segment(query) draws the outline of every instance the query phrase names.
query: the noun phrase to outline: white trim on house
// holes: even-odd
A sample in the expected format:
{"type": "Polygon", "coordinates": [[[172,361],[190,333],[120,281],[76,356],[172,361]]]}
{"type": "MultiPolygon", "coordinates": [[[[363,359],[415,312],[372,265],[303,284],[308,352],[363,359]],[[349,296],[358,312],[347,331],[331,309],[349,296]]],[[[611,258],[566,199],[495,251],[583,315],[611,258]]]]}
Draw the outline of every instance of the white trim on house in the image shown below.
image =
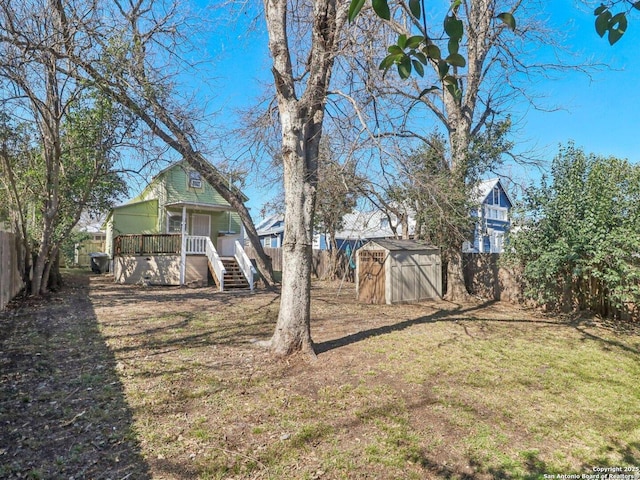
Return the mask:
{"type": "MultiPolygon", "coordinates": [[[[183,221],[182,212],[174,212],[166,211],[166,223],[165,227],[167,233],[182,233],[183,230],[182,225],[183,221]],[[172,218],[174,218],[174,225],[172,230],[171,223],[172,218]],[[176,223],[179,219],[180,223],[176,225],[176,223]]],[[[188,227],[188,215],[186,221],[188,227]]]]}
{"type": "Polygon", "coordinates": [[[486,204],[485,206],[484,219],[495,220],[504,222],[508,222],[508,209],[509,208],[486,204]]]}
{"type": "Polygon", "coordinates": [[[502,190],[506,197],[506,198],[513,207],[515,204],[509,193],[502,182],[501,178],[497,177],[488,180],[482,181],[474,188],[472,195],[472,201],[478,204],[482,204],[493,191],[493,190],[499,183],[502,187],[502,190]]]}
{"type": "Polygon", "coordinates": [[[490,253],[503,253],[504,249],[504,232],[496,231],[494,230],[490,236],[490,253]]]}

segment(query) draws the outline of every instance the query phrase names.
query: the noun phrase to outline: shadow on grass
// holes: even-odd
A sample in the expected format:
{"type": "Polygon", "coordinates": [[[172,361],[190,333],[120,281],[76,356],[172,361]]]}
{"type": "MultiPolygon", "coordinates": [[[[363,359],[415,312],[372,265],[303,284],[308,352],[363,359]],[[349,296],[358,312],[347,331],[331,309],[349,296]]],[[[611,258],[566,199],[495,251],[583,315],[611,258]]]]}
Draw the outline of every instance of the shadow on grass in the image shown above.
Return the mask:
{"type": "MultiPolygon", "coordinates": [[[[317,355],[335,349],[376,337],[387,334],[404,330],[413,326],[444,321],[454,321],[450,316],[468,312],[485,308],[495,302],[488,302],[481,305],[463,309],[459,306],[453,310],[440,310],[430,315],[413,319],[406,320],[398,323],[365,330],[336,339],[315,344],[314,348],[317,355]]],[[[457,318],[454,320],[461,320],[457,318]]]]}
{"type": "Polygon", "coordinates": [[[62,291],[36,303],[32,301],[0,315],[0,458],[0,477],[9,479],[38,478],[112,478],[151,479],[149,468],[143,457],[133,423],[133,416],[125,398],[123,387],[116,373],[116,362],[99,331],[95,314],[88,298],[89,277],[85,275],[73,275],[66,278],[66,286],[62,291]]]}
{"type": "MultiPolygon", "coordinates": [[[[121,354],[129,354],[130,358],[123,355],[122,360],[136,357],[143,350],[147,356],[161,355],[184,348],[202,348],[222,345],[227,346],[245,346],[255,339],[266,336],[272,329],[275,322],[270,318],[265,318],[245,323],[240,330],[235,326],[231,327],[218,323],[205,329],[201,326],[194,326],[194,322],[198,320],[197,314],[189,313],[180,313],[180,320],[170,324],[142,329],[122,335],[114,335],[108,338],[126,338],[130,343],[113,349],[114,353],[121,354]]],[[[170,317],[177,316],[173,313],[170,317]]]]}
{"type": "Polygon", "coordinates": [[[222,305],[230,305],[236,303],[239,298],[248,297],[263,294],[274,295],[272,302],[279,298],[279,289],[275,288],[271,290],[265,289],[257,289],[253,291],[245,290],[228,290],[220,293],[216,286],[200,287],[189,287],[154,285],[144,286],[138,284],[120,284],[114,282],[113,276],[106,274],[93,277],[93,282],[100,290],[92,296],[100,301],[102,306],[109,307],[128,305],[133,302],[146,301],[151,301],[159,305],[168,303],[173,305],[177,300],[186,302],[207,299],[213,300],[222,305]]]}
{"type": "Polygon", "coordinates": [[[404,330],[414,326],[432,323],[445,322],[481,322],[504,323],[525,323],[563,328],[572,327],[586,338],[599,342],[607,346],[615,347],[636,355],[640,355],[640,349],[625,344],[619,341],[608,339],[586,331],[588,320],[580,317],[572,318],[566,321],[538,319],[521,319],[465,318],[460,315],[482,310],[496,303],[495,299],[480,304],[464,308],[459,305],[454,310],[439,310],[432,314],[392,324],[361,331],[339,338],[314,344],[315,354],[322,354],[334,349],[343,347],[379,336],[404,330]]]}
{"type": "MultiPolygon", "coordinates": [[[[427,449],[421,447],[418,451],[410,449],[405,450],[405,460],[419,465],[433,475],[428,478],[455,479],[459,480],[514,479],[532,480],[554,478],[616,478],[621,475],[628,479],[637,478],[640,461],[640,442],[621,442],[616,440],[593,458],[585,462],[577,469],[559,467],[544,460],[537,449],[520,451],[513,457],[506,456],[497,449],[482,452],[479,458],[467,452],[452,462],[450,456],[439,457],[427,449]]],[[[357,422],[364,420],[380,422],[393,411],[394,405],[390,404],[382,408],[368,410],[366,416],[360,416],[357,422]]],[[[408,407],[410,411],[426,412],[424,407],[436,403],[430,398],[412,404],[408,407]]],[[[358,426],[356,422],[346,427],[352,429],[358,426]]]]}
{"type": "MultiPolygon", "coordinates": [[[[243,346],[270,333],[277,318],[277,305],[279,298],[277,292],[263,290],[255,293],[242,291],[232,292],[220,292],[211,287],[192,289],[176,287],[125,285],[114,284],[112,278],[104,276],[92,279],[95,288],[92,292],[91,299],[96,308],[120,308],[122,313],[134,304],[150,305],[147,309],[131,308],[131,316],[108,318],[105,324],[116,331],[108,336],[108,340],[123,340],[112,350],[117,354],[138,355],[139,351],[145,350],[145,355],[160,355],[184,348],[200,348],[220,345],[231,346],[243,346]],[[247,318],[238,319],[233,315],[247,315],[247,318]],[[234,313],[238,306],[242,306],[239,313],[234,313]],[[244,303],[245,298],[251,301],[244,303]]],[[[121,357],[124,361],[129,357],[121,357]]]]}

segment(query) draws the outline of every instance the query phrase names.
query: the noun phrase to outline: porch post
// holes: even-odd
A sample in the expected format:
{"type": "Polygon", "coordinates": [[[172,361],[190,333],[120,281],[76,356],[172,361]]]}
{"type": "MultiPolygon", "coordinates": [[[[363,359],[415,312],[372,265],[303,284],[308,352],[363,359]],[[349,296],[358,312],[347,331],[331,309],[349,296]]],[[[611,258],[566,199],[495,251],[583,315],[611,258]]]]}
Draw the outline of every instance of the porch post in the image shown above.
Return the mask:
{"type": "Polygon", "coordinates": [[[187,223],[186,214],[186,206],[183,206],[182,212],[181,233],[181,250],[180,273],[180,284],[182,287],[185,283],[186,261],[186,227],[187,223]]]}

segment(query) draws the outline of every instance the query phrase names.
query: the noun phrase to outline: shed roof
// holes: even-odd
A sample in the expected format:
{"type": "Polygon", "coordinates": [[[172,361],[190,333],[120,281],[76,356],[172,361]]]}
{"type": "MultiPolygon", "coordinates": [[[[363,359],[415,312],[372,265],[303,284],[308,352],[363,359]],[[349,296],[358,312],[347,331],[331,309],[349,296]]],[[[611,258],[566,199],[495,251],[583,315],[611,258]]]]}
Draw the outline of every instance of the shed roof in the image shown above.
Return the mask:
{"type": "Polygon", "coordinates": [[[438,250],[438,248],[425,242],[414,240],[392,239],[377,239],[370,242],[380,246],[390,251],[403,251],[401,250],[409,251],[438,250]]]}

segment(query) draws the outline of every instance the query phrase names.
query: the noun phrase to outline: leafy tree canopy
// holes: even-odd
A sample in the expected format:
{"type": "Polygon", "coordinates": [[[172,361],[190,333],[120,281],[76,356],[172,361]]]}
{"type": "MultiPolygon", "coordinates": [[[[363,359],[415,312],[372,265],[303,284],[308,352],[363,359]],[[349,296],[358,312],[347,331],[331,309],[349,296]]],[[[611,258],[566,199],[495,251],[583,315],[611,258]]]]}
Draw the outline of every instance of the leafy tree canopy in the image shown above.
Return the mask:
{"type": "Polygon", "coordinates": [[[525,215],[521,227],[510,237],[510,259],[523,267],[526,296],[551,307],[602,309],[603,305],[620,309],[631,303],[640,303],[640,210],[640,167],[623,160],[587,154],[572,144],[562,147],[553,162],[551,182],[544,180],[539,188],[530,188],[526,194],[525,215]]]}

